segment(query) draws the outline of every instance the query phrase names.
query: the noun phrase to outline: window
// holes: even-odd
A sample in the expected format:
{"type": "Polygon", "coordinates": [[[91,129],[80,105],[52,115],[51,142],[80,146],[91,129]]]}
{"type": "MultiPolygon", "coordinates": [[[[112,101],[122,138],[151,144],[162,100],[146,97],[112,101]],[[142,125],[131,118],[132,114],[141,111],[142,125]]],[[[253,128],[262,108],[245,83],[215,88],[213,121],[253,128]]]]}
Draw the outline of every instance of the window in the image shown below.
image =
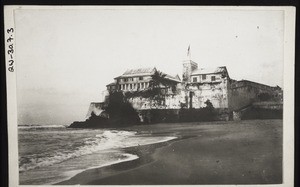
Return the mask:
{"type": "Polygon", "coordinates": [[[130,84],[130,89],[132,89],[132,84],[130,84]]]}
{"type": "Polygon", "coordinates": [[[143,77],[139,77],[139,80],[143,80],[143,77]]]}
{"type": "Polygon", "coordinates": [[[197,82],[197,77],[193,77],[193,82],[197,82]]]}
{"type": "Polygon", "coordinates": [[[202,75],[202,80],[206,80],[206,75],[202,75]]]}
{"type": "Polygon", "coordinates": [[[127,82],[127,78],[124,78],[124,82],[127,82]]]}
{"type": "Polygon", "coordinates": [[[215,81],[216,79],[216,77],[215,76],[211,76],[211,81],[215,81]]]}

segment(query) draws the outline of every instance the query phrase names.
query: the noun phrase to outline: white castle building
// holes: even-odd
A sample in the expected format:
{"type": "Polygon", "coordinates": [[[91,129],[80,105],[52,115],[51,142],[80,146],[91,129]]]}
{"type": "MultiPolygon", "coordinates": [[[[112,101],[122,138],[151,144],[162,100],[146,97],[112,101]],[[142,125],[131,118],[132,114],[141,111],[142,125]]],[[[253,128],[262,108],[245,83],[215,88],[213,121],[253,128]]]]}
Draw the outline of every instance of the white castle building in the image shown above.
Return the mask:
{"type": "MultiPolygon", "coordinates": [[[[190,59],[190,49],[188,49],[188,54],[189,60],[183,61],[182,81],[178,75],[173,76],[162,73],[165,84],[159,84],[160,89],[163,91],[163,99],[148,98],[138,94],[134,94],[130,97],[128,99],[136,110],[163,109],[195,108],[196,109],[206,107],[206,102],[209,100],[212,104],[214,108],[223,109],[229,112],[238,110],[258,100],[261,94],[270,95],[273,99],[282,100],[282,91],[280,87],[273,87],[245,80],[238,81],[231,79],[227,70],[226,66],[211,68],[206,68],[198,67],[198,64],[190,59]]],[[[126,91],[130,93],[145,92],[150,89],[150,85],[158,71],[155,67],[150,68],[144,68],[130,69],[126,71],[121,75],[114,78],[114,82],[107,85],[106,98],[108,97],[109,93],[116,91],[122,91],[125,95],[126,91]]],[[[87,116],[88,118],[95,108],[95,112],[99,113],[99,108],[103,107],[106,104],[91,103],[87,116]]]]}

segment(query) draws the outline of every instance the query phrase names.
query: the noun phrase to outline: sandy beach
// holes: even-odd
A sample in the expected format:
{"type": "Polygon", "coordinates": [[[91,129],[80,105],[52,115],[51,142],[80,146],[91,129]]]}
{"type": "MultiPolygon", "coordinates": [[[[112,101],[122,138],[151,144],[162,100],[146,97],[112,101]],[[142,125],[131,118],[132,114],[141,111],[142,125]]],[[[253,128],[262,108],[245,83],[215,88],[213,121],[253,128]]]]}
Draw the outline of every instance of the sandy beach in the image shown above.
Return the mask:
{"type": "Polygon", "coordinates": [[[173,184],[277,184],[282,183],[282,120],[246,120],[245,121],[213,122],[177,123],[146,125],[135,126],[123,129],[136,131],[141,134],[149,132],[156,136],[161,135],[175,136],[179,138],[167,142],[149,145],[126,148],[125,151],[139,156],[139,159],[134,160],[100,168],[86,170],[69,179],[58,184],[85,184],[100,185],[104,184],[117,185],[134,184],[138,185],[173,184]]]}

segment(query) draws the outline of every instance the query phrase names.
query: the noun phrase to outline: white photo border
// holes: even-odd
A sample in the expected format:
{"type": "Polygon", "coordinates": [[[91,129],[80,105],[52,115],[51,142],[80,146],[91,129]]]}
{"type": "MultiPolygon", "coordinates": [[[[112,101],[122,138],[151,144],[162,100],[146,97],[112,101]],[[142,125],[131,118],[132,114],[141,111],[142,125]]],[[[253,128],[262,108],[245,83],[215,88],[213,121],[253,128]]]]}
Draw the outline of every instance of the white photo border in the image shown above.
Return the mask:
{"type": "MultiPolygon", "coordinates": [[[[14,59],[14,71],[9,70],[11,63],[11,57],[6,53],[10,49],[9,45],[13,44],[15,53],[17,50],[17,41],[7,42],[7,39],[12,35],[6,31],[12,28],[16,30],[14,18],[14,11],[21,9],[38,9],[42,10],[57,9],[112,9],[116,10],[133,9],[145,10],[150,9],[165,9],[180,10],[184,9],[189,10],[239,10],[243,11],[252,10],[260,10],[265,11],[280,10],[284,11],[284,77],[283,92],[284,90],[283,123],[283,184],[265,185],[264,186],[294,186],[294,119],[294,80],[295,76],[294,72],[295,60],[294,62],[295,52],[295,7],[289,6],[218,6],[18,6],[12,5],[14,6],[4,6],[5,51],[6,57],[5,61],[6,65],[7,111],[8,148],[9,180],[9,186],[13,187],[18,186],[26,186],[24,185],[19,185],[18,147],[17,118],[17,85],[16,81],[17,59],[14,59]]],[[[244,186],[242,185],[213,185],[216,186],[244,186]]],[[[254,187],[262,185],[247,185],[247,187],[253,186],[254,187]]],[[[38,185],[26,185],[27,187],[38,185]]],[[[212,186],[210,185],[198,185],[201,186],[212,186]]],[[[66,186],[64,185],[56,185],[59,186],[66,186]]]]}

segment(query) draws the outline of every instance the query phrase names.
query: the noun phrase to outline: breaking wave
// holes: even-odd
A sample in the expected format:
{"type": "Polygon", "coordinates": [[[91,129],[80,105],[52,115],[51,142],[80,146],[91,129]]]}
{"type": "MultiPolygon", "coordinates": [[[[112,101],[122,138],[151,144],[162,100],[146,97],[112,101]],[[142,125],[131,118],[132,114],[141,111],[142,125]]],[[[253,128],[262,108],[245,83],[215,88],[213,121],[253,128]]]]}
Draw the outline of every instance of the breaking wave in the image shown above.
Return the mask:
{"type": "MultiPolygon", "coordinates": [[[[94,153],[103,150],[123,148],[136,146],[157,143],[171,140],[177,137],[143,137],[136,134],[138,133],[131,131],[106,130],[101,132],[90,137],[84,138],[80,141],[75,142],[69,141],[68,147],[62,140],[59,148],[54,151],[48,151],[46,150],[42,153],[40,153],[25,155],[19,158],[19,171],[22,172],[30,170],[41,167],[50,166],[54,164],[63,162],[70,159],[94,153]]],[[[128,159],[128,155],[124,155],[124,159],[128,159]]]]}

